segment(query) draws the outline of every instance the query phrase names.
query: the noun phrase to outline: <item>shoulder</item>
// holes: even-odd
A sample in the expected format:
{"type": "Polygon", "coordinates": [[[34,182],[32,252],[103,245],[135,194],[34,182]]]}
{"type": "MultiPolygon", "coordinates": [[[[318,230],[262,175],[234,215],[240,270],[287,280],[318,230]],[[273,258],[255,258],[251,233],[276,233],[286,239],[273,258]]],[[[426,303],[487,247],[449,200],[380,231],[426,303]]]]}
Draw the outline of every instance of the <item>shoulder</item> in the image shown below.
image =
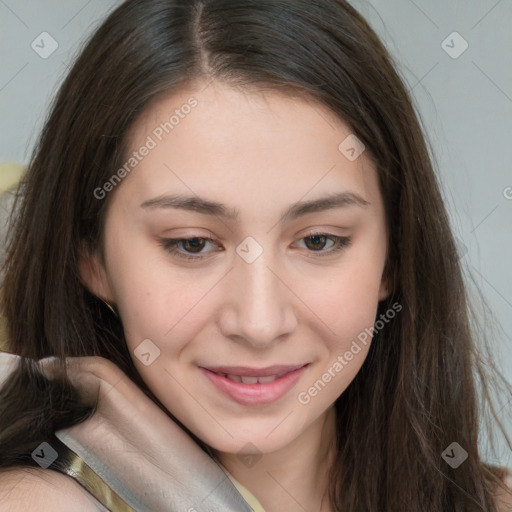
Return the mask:
{"type": "Polygon", "coordinates": [[[512,512],[512,472],[508,471],[503,480],[504,485],[508,488],[506,492],[504,489],[498,488],[496,492],[496,505],[498,512],[512,512]]]}
{"type": "Polygon", "coordinates": [[[97,512],[104,509],[98,508],[96,500],[77,482],[70,477],[53,470],[47,470],[29,467],[25,468],[15,467],[0,470],[0,505],[11,512],[25,512],[29,510],[37,510],[41,512],[68,512],[72,511],[91,512],[97,512]]]}

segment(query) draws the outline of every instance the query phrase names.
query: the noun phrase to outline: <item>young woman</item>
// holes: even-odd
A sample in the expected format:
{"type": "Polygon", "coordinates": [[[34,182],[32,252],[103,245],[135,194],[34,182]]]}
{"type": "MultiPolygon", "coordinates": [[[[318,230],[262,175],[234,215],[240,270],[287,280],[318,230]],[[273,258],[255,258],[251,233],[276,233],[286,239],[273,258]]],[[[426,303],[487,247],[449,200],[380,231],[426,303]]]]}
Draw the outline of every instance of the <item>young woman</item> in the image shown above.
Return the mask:
{"type": "MultiPolygon", "coordinates": [[[[160,413],[187,432],[214,461],[255,499],[253,509],[361,512],[496,511],[512,507],[512,499],[504,483],[506,470],[484,462],[477,442],[481,415],[478,391],[490,401],[487,373],[483,357],[445,207],[416,112],[385,48],[368,25],[348,3],[338,0],[128,0],[112,13],[86,45],[57,96],[26,175],[10,243],[3,294],[3,309],[8,322],[8,351],[22,357],[0,390],[0,494],[8,510],[25,510],[34,498],[56,510],[97,508],[75,480],[48,469],[37,469],[34,453],[57,431],[92,421],[99,412],[110,419],[109,442],[122,435],[131,440],[129,452],[114,448],[103,456],[115,458],[112,473],[121,480],[156,435],[166,436],[143,412],[160,413]],[[60,364],[38,366],[35,361],[49,357],[68,362],[69,381],[55,376],[60,364]]],[[[128,488],[153,484],[150,475],[142,471],[123,480],[128,488]]]]}

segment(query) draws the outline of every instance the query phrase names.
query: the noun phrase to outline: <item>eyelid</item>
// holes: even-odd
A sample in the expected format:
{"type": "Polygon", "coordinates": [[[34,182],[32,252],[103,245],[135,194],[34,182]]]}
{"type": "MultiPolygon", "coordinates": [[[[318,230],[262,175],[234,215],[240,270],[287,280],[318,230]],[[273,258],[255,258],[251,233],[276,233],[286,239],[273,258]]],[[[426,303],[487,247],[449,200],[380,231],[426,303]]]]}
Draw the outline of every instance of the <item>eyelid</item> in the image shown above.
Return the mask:
{"type": "Polygon", "coordinates": [[[198,255],[193,255],[193,253],[184,253],[178,250],[176,246],[181,242],[187,241],[195,239],[201,240],[205,240],[210,242],[216,244],[216,240],[212,237],[208,236],[197,236],[193,235],[193,236],[170,238],[159,238],[159,243],[166,251],[172,255],[182,259],[199,261],[205,258],[204,253],[195,253],[198,255]]]}

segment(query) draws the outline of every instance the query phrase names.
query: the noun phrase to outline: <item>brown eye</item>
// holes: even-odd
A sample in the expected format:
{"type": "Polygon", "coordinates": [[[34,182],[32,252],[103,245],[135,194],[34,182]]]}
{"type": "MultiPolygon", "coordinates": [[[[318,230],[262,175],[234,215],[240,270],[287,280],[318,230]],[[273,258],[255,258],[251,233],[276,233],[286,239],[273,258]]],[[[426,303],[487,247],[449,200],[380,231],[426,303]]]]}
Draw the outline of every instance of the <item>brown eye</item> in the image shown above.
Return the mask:
{"type": "Polygon", "coordinates": [[[199,252],[204,248],[205,242],[204,244],[204,239],[200,238],[189,238],[191,239],[186,239],[182,240],[185,251],[194,253],[195,252],[199,252]]]}
{"type": "Polygon", "coordinates": [[[178,257],[190,260],[198,260],[207,256],[209,251],[203,251],[207,243],[215,244],[214,239],[207,237],[192,237],[190,238],[185,238],[167,239],[163,238],[159,240],[160,245],[168,252],[178,257]]]}
{"type": "Polygon", "coordinates": [[[328,239],[325,235],[313,235],[311,236],[305,237],[304,240],[310,240],[312,244],[308,244],[306,241],[306,246],[311,249],[316,250],[320,250],[324,248],[325,244],[328,239]]]}
{"type": "Polygon", "coordinates": [[[327,256],[337,252],[347,247],[351,244],[351,237],[342,237],[326,233],[312,233],[302,239],[299,241],[304,241],[305,246],[310,252],[319,253],[314,256],[327,256]],[[330,242],[332,243],[326,248],[326,242],[330,242]]]}

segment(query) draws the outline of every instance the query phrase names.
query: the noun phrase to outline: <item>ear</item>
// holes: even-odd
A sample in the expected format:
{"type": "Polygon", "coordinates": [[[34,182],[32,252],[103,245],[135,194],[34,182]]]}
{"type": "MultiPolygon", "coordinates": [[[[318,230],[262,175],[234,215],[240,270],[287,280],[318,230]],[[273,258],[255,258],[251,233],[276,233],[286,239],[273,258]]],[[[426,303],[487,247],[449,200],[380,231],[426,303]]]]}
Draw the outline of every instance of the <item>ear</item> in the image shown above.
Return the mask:
{"type": "Polygon", "coordinates": [[[380,285],[378,299],[380,301],[387,299],[390,295],[389,277],[383,277],[380,285]]]}
{"type": "Polygon", "coordinates": [[[79,273],[82,284],[94,295],[108,303],[113,302],[113,296],[112,291],[104,264],[96,252],[92,253],[90,250],[84,249],[81,252],[79,260],[79,273]]]}

